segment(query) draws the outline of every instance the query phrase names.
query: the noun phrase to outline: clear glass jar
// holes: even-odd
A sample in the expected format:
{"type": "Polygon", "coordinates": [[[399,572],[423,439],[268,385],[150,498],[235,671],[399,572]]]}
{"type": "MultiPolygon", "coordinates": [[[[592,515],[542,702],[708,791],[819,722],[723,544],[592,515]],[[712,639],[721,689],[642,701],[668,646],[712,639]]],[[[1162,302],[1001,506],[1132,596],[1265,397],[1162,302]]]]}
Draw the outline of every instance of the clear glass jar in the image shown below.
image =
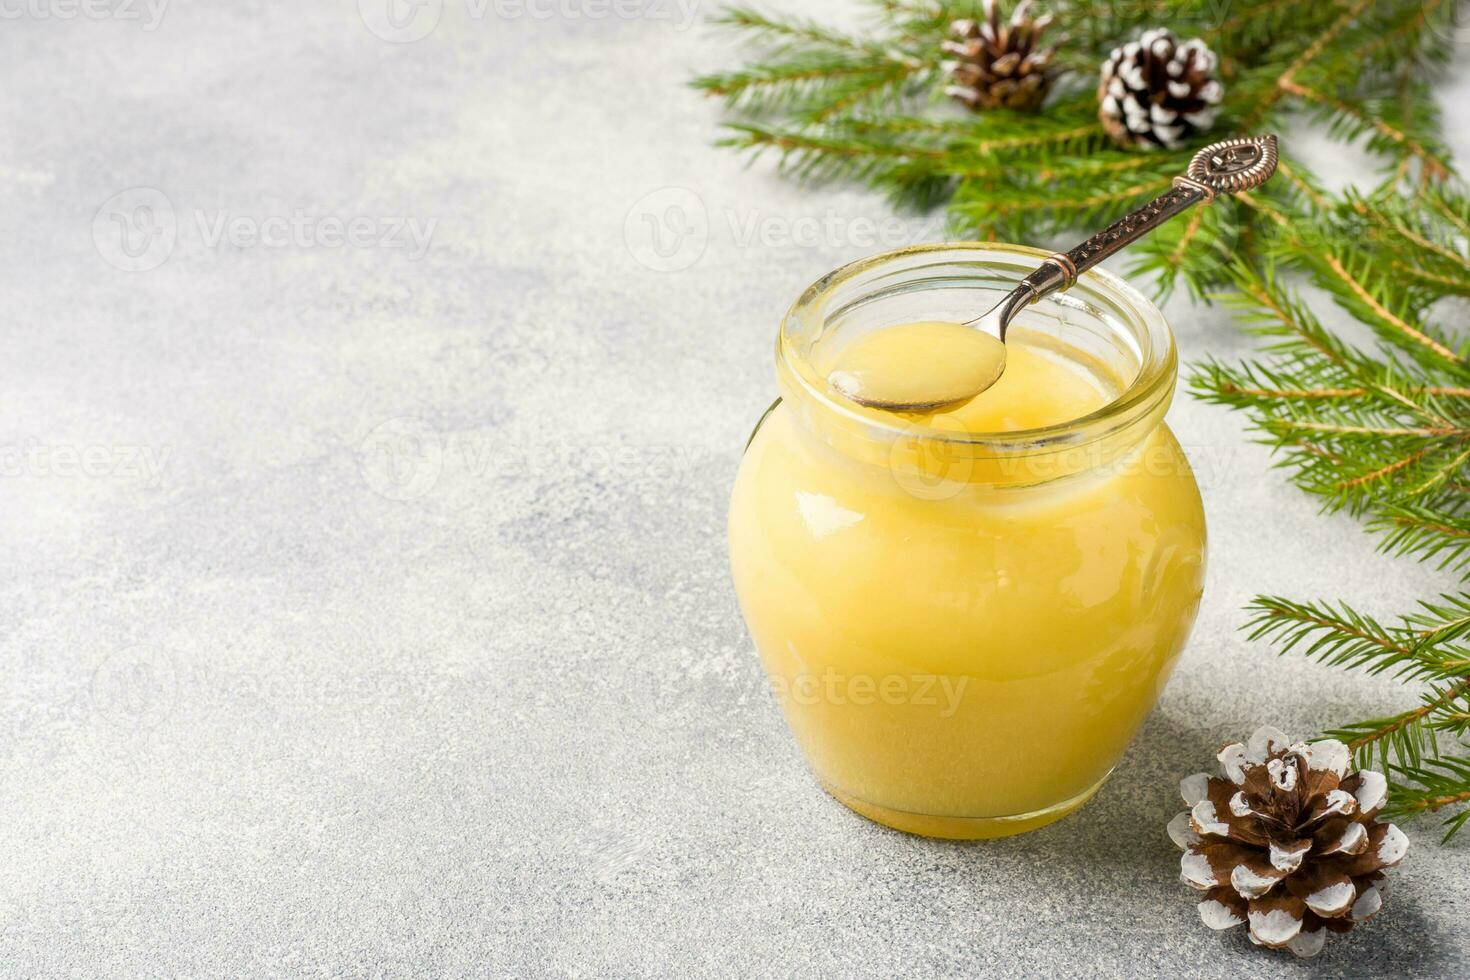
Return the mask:
{"type": "Polygon", "coordinates": [[[762,420],[745,454],[732,495],[728,534],[733,576],[743,613],[785,717],[820,782],[833,796],[865,816],[901,830],[952,839],[1001,836],[1043,826],[1083,804],[1105,780],[1159,696],[1192,627],[1203,587],[1205,527],[1197,486],[1185,456],[1162,419],[1175,389],[1177,362],[1172,334],[1157,308],[1116,277],[1095,270],[1019,315],[1008,337],[1075,371],[1105,394],[1105,407],[1062,424],[1010,432],[972,432],[941,416],[902,416],[861,409],[827,391],[820,366],[829,352],[862,331],[918,320],[965,320],[988,308],[1047,253],[1017,246],[948,244],[904,249],[844,266],[810,286],[786,315],[776,348],[781,403],[762,420]]]}

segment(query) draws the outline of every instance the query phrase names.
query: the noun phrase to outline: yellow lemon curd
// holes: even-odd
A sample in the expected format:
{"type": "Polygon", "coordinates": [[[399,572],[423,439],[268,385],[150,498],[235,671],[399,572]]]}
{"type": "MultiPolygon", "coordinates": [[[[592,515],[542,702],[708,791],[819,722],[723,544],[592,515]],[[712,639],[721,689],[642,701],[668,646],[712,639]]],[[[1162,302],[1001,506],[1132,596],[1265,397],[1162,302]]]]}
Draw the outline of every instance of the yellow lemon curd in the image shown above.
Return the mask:
{"type": "MultiPolygon", "coordinates": [[[[744,456],[732,494],[728,540],[736,592],[775,695],[818,780],[836,799],[873,820],[901,830],[937,837],[982,838],[1022,832],[1058,819],[1085,802],[1105,780],[1159,696],[1192,625],[1202,592],[1205,528],[1200,499],[1187,459],[1161,419],[1173,384],[1171,347],[1167,391],[1150,412],[1095,439],[1010,441],[1006,452],[991,451],[987,437],[1043,432],[1076,420],[1105,419],[1129,379],[1110,379],[1090,355],[1025,330],[1012,330],[1004,372],[992,387],[967,403],[925,416],[819,403],[795,372],[783,376],[784,401],[764,420],[744,456]]],[[[882,378],[882,364],[867,362],[871,383],[913,385],[925,365],[953,364],[969,341],[955,332],[902,326],[881,331],[887,351],[913,347],[890,361],[906,378],[882,378]]],[[[842,351],[813,359],[811,385],[821,385],[843,362],[842,351]]]]}
{"type": "Polygon", "coordinates": [[[840,350],[826,376],[833,389],[866,405],[876,403],[886,407],[942,407],[969,399],[994,384],[1006,365],[1006,348],[1000,340],[969,325],[942,321],[920,321],[872,331],[840,350]]]}

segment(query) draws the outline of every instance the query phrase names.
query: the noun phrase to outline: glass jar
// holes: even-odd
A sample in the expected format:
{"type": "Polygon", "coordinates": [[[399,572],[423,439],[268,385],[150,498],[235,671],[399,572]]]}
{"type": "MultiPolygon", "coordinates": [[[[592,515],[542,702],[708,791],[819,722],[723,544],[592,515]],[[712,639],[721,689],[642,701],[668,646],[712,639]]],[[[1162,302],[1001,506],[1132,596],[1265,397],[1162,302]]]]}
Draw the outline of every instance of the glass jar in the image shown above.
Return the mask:
{"type": "Polygon", "coordinates": [[[1044,298],[1017,317],[1008,338],[1081,375],[1103,393],[1104,407],[1059,425],[1005,432],[969,432],[944,415],[897,415],[860,408],[828,391],[821,366],[835,348],[868,330],[920,320],[963,321],[987,309],[1047,254],[1015,245],[947,244],[905,249],[852,263],[819,280],[800,297],[782,322],[776,357],[781,400],[759,425],[745,453],[732,495],[728,529],[732,571],[742,610],[777,699],[818,780],[836,799],[873,820],[904,831],[950,839],[1003,836],[1043,826],[1082,805],[1106,779],[1160,695],[1196,617],[1204,574],[1205,527],[1199,493],[1187,460],[1163,419],[1175,389],[1177,361],[1172,333],[1157,308],[1118,278],[1098,270],[1084,274],[1070,291],[1044,298]]]}

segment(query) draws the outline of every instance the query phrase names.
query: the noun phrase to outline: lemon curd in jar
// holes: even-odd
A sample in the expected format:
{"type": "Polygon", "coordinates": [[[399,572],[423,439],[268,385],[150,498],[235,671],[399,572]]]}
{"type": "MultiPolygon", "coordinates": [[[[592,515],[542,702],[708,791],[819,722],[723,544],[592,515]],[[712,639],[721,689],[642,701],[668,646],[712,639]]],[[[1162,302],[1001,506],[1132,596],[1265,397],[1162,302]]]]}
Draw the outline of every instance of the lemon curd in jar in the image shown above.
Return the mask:
{"type": "Polygon", "coordinates": [[[1000,836],[1039,827],[1081,806],[1102,783],[1153,706],[1187,638],[1202,592],[1205,530],[1199,495],[1185,456],[1162,420],[1173,393],[1176,365],[1172,337],[1156,308],[1106,273],[1087,273],[1069,293],[1044,300],[1018,317],[1008,334],[1006,370],[993,387],[967,403],[927,414],[901,414],[860,407],[833,390],[826,377],[848,346],[898,324],[963,320],[986,308],[1046,254],[1010,246],[950,246],[907,249],[840,269],[808,290],[784,321],[777,355],[782,401],[763,421],[744,455],[733,493],[728,527],[732,569],[741,607],[778,701],[819,782],[836,798],[865,816],[904,831],[956,839],[1000,836]]]}

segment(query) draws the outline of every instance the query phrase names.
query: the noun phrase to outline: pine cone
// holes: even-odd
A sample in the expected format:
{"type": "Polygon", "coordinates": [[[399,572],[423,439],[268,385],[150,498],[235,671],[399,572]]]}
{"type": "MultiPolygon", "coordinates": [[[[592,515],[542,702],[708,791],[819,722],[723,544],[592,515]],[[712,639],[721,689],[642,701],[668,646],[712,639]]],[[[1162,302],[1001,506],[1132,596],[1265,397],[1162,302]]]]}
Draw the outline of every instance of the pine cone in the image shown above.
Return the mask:
{"type": "Polygon", "coordinates": [[[955,83],[945,87],[945,92],[975,111],[988,108],[1038,110],[1057,74],[1052,66],[1056,47],[1038,48],[1039,41],[1052,21],[1050,16],[1030,17],[1030,0],[1023,0],[1016,7],[1008,23],[1001,25],[996,0],[984,0],[985,20],[955,20],[950,31],[961,40],[944,42],[941,50],[956,57],[943,63],[955,83]]]}
{"type": "Polygon", "coordinates": [[[1161,28],[1144,32],[1138,41],[1114,49],[1101,67],[1098,92],[1100,121],[1114,141],[1124,146],[1178,148],[1193,136],[1212,127],[1224,88],[1214,75],[1217,58],[1201,40],[1195,39],[1180,44],[1172,33],[1161,28]]]}
{"type": "Polygon", "coordinates": [[[1181,781],[1181,794],[1192,810],[1177,815],[1168,825],[1169,835],[1185,852],[1181,860],[1181,878],[1187,885],[1207,892],[1198,909],[1206,925],[1219,930],[1248,922],[1251,941],[1273,948],[1287,948],[1300,957],[1311,957],[1321,950],[1328,931],[1345,932],[1376,914],[1381,907],[1383,870],[1402,861],[1409,841],[1397,827],[1374,819],[1386,800],[1385,776],[1372,770],[1352,771],[1350,750],[1338,740],[1291,744],[1276,728],[1262,727],[1245,744],[1228,744],[1218,755],[1227,779],[1199,773],[1181,781]]]}

